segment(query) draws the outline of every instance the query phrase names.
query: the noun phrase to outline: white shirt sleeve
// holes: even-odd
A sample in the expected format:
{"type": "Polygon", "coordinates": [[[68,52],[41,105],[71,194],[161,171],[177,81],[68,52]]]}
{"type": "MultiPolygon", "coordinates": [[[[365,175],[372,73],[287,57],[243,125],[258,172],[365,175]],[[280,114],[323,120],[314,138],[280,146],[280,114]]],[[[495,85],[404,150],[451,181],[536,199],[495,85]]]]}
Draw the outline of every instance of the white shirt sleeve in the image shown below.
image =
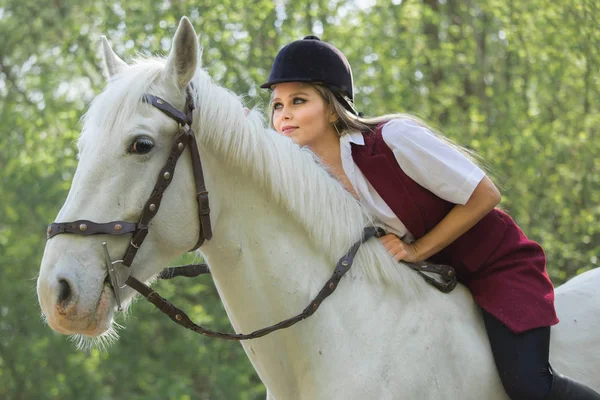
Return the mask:
{"type": "Polygon", "coordinates": [[[448,144],[426,128],[408,119],[394,119],[385,124],[382,130],[383,139],[394,154],[399,165],[410,178],[439,197],[455,204],[465,204],[485,174],[477,165],[459,151],[448,144]]]}

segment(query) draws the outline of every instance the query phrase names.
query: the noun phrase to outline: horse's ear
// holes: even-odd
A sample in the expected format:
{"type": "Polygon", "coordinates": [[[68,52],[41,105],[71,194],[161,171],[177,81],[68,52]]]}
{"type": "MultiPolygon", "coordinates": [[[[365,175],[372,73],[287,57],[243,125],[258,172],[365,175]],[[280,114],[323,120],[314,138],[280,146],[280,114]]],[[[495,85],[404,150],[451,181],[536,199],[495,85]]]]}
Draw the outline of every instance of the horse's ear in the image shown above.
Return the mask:
{"type": "Polygon", "coordinates": [[[173,39],[172,48],[168,58],[165,72],[167,77],[175,77],[176,83],[181,90],[188,85],[195,73],[199,60],[198,60],[200,52],[198,39],[195,31],[191,23],[187,17],[183,17],[180,21],[179,25],[173,39]]]}
{"type": "Polygon", "coordinates": [[[128,66],[125,62],[116,55],[112,49],[106,37],[101,35],[102,48],[102,52],[104,63],[106,73],[109,78],[114,75],[120,72],[128,66]]]}

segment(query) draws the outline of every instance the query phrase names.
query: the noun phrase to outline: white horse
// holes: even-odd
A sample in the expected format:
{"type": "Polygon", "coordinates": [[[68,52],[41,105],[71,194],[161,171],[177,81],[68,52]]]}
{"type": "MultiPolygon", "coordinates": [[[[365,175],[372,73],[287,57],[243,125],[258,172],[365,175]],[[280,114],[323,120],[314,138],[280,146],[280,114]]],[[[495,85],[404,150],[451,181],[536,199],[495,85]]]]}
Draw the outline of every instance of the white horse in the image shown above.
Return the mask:
{"type": "MultiPolygon", "coordinates": [[[[209,192],[214,236],[199,249],[211,268],[212,276],[235,331],[247,333],[301,312],[329,277],[337,260],[359,239],[370,221],[359,205],[317,161],[311,153],[265,127],[262,117],[255,110],[246,115],[238,97],[213,83],[201,66],[198,39],[188,19],[183,18],[173,39],[172,51],[167,59],[147,59],[128,65],[118,58],[104,39],[104,57],[110,78],[107,88],[90,105],[79,141],[79,164],[68,196],[56,220],[137,221],[167,155],[178,124],[140,99],[144,93],[156,94],[181,110],[186,99],[185,88],[190,85],[195,102],[194,125],[209,192]],[[134,142],[138,152],[130,151],[134,142]]],[[[241,343],[272,399],[507,399],[495,368],[480,312],[466,288],[460,285],[450,294],[441,294],[408,268],[394,262],[377,239],[371,240],[361,246],[354,264],[337,289],[313,316],[287,329],[241,343]]],[[[116,304],[107,274],[101,242],[107,242],[111,255],[123,254],[130,237],[58,235],[47,242],[38,282],[38,298],[49,326],[67,335],[110,336],[116,304]]],[[[600,270],[593,270],[556,289],[556,303],[561,323],[552,329],[551,361],[555,369],[600,391],[600,270]]],[[[141,281],[151,281],[168,262],[193,247],[199,231],[193,176],[186,150],[133,265],[133,275],[141,281]]],[[[126,288],[120,292],[127,306],[134,293],[126,288]]]]}

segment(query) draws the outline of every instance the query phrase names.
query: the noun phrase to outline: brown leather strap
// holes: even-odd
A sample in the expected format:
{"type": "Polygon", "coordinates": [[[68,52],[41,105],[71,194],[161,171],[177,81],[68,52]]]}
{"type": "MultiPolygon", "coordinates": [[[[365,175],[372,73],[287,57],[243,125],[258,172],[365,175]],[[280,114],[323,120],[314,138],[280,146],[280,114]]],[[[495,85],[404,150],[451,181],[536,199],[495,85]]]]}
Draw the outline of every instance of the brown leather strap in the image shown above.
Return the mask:
{"type": "Polygon", "coordinates": [[[159,275],[159,279],[163,279],[165,280],[170,279],[181,276],[186,277],[195,277],[204,274],[208,274],[210,273],[208,265],[203,263],[204,264],[191,264],[173,267],[164,268],[159,275]]]}
{"type": "Polygon", "coordinates": [[[201,161],[194,132],[191,128],[192,115],[195,106],[191,94],[188,89],[188,95],[186,100],[185,113],[179,111],[157,96],[148,94],[144,95],[144,101],[148,102],[179,123],[181,127],[173,142],[168,160],[160,172],[152,193],[145,205],[138,224],[144,228],[135,232],[123,259],[123,265],[130,266],[148,231],[147,227],[158,211],[164,193],[173,179],[178,159],[187,147],[189,148],[192,162],[193,173],[197,190],[197,194],[199,229],[198,239],[195,245],[190,251],[199,248],[205,240],[209,240],[212,236],[208,195],[205,184],[201,161]]]}
{"type": "Polygon", "coordinates": [[[233,334],[213,331],[196,324],[181,310],[165,299],[152,289],[132,276],[127,279],[126,284],[143,295],[149,301],[164,313],[168,315],[173,321],[182,326],[205,336],[237,341],[259,338],[275,331],[289,327],[306,318],[316,312],[322,302],[334,292],[342,278],[353,264],[354,258],[361,244],[373,237],[381,237],[385,233],[379,228],[369,227],[364,230],[363,238],[354,244],[348,252],[339,260],[331,277],[316,296],[304,310],[299,314],[273,325],[258,330],[248,334],[233,334]]]}
{"type": "Polygon", "coordinates": [[[140,228],[135,232],[123,258],[123,265],[130,267],[137,252],[137,251],[142,244],[148,232],[148,227],[150,222],[158,212],[164,193],[173,180],[178,159],[185,149],[189,141],[189,133],[180,130],[173,141],[170,154],[165,164],[159,173],[157,180],[150,197],[146,202],[142,211],[138,224],[140,228]]]}
{"type": "Polygon", "coordinates": [[[200,247],[205,240],[210,240],[212,237],[212,230],[210,220],[210,212],[208,192],[205,183],[201,160],[195,136],[190,129],[190,150],[192,158],[192,164],[197,191],[198,217],[200,222],[198,239],[196,244],[192,250],[195,250],[200,247]]]}
{"type": "MultiPolygon", "coordinates": [[[[434,286],[444,293],[448,293],[454,289],[457,283],[455,269],[449,265],[426,263],[428,262],[411,263],[402,261],[402,263],[417,271],[426,281],[434,286]],[[440,274],[441,282],[423,273],[425,272],[440,274]]],[[[176,277],[196,277],[203,274],[211,274],[207,264],[191,264],[165,268],[159,275],[159,279],[172,279],[176,277]]]]}
{"type": "Polygon", "coordinates": [[[97,223],[87,220],[76,220],[76,221],[61,223],[52,223],[48,226],[47,233],[47,240],[59,234],[66,233],[71,233],[85,236],[97,234],[103,234],[120,235],[133,232],[139,229],[138,224],[124,221],[115,221],[107,223],[97,223]]]}
{"type": "MultiPolygon", "coordinates": [[[[152,105],[161,111],[169,117],[177,122],[182,126],[184,125],[191,124],[192,120],[188,117],[187,109],[185,113],[180,111],[175,108],[170,104],[161,98],[157,96],[149,94],[144,94],[141,101],[148,103],[152,105]]],[[[191,94],[188,90],[187,94],[186,103],[189,102],[193,105],[193,101],[191,101],[191,94]]]]}
{"type": "Polygon", "coordinates": [[[444,293],[449,293],[456,287],[457,281],[456,272],[452,266],[441,264],[435,264],[427,262],[412,263],[403,261],[401,261],[412,269],[416,271],[429,283],[444,293]],[[441,282],[425,274],[424,272],[438,274],[442,280],[441,282]]]}

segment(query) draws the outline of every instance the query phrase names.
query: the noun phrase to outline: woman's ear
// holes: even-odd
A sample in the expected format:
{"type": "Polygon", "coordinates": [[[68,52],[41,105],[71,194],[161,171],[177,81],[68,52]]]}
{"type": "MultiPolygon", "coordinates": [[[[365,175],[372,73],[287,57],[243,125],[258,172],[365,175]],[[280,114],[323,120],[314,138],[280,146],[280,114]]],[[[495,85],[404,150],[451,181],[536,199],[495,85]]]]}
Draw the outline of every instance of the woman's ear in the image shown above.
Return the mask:
{"type": "Polygon", "coordinates": [[[329,120],[328,118],[329,123],[334,123],[340,119],[340,118],[332,107],[331,107],[330,111],[329,120]]]}

